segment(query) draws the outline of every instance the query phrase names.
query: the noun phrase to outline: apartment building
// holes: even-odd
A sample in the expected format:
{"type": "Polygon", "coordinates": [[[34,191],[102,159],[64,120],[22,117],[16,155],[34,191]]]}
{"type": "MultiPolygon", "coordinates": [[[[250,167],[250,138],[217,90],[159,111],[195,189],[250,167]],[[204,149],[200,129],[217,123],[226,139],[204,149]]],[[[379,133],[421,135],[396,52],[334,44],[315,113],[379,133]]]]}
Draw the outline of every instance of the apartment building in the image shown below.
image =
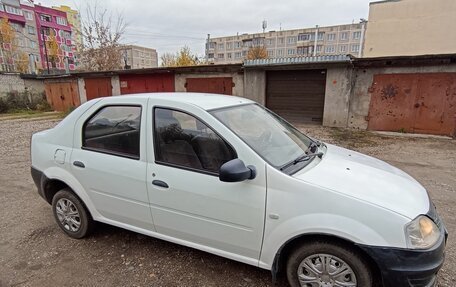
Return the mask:
{"type": "Polygon", "coordinates": [[[371,2],[369,8],[369,23],[366,35],[364,53],[365,57],[406,56],[437,54],[447,54],[456,53],[456,0],[385,0],[387,1],[371,2]]]}
{"type": "Polygon", "coordinates": [[[11,0],[0,1],[0,18],[4,21],[8,21],[9,26],[14,30],[14,37],[11,39],[4,39],[2,34],[0,53],[0,71],[14,71],[21,70],[23,73],[31,70],[39,59],[39,51],[36,24],[33,9],[33,4],[27,1],[11,0]]]}
{"type": "Polygon", "coordinates": [[[121,60],[122,61],[121,66],[125,69],[130,69],[151,68],[158,67],[158,58],[157,53],[155,49],[134,45],[126,45],[121,47],[120,46],[121,60]]]}
{"type": "Polygon", "coordinates": [[[35,10],[37,29],[40,33],[38,37],[42,64],[42,68],[45,70],[69,70],[75,70],[72,36],[72,30],[67,19],[67,13],[51,8],[38,5],[35,5],[35,10]],[[56,42],[57,46],[56,52],[51,47],[51,42],[56,42]]]}
{"type": "Polygon", "coordinates": [[[68,6],[62,5],[60,6],[54,6],[51,8],[61,11],[65,12],[67,15],[68,23],[70,24],[72,31],[72,40],[74,48],[76,52],[82,44],[83,40],[82,33],[82,26],[81,19],[79,11],[75,10],[68,6]]]}
{"type": "Polygon", "coordinates": [[[299,29],[278,31],[271,31],[263,33],[249,34],[212,38],[208,37],[206,45],[206,58],[209,63],[221,64],[238,63],[246,59],[248,51],[251,47],[255,47],[260,46],[265,48],[269,58],[281,58],[288,57],[348,54],[358,57],[362,56],[362,46],[365,31],[366,21],[358,23],[342,25],[299,29]]]}
{"type": "Polygon", "coordinates": [[[64,70],[75,70],[72,38],[72,31],[71,26],[69,25],[66,12],[34,4],[33,1],[19,0],[0,0],[0,16],[15,32],[12,42],[7,42],[2,39],[2,45],[0,45],[0,70],[5,71],[15,71],[35,73],[42,69],[56,72],[64,70]]]}

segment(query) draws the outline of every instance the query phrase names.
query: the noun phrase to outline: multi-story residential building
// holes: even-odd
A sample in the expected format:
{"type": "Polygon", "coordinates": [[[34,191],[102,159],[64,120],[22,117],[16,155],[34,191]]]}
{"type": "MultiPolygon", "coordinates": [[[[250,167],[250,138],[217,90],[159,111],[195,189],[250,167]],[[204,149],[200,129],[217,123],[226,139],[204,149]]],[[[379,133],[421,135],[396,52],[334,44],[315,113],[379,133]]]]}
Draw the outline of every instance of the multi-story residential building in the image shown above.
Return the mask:
{"type": "Polygon", "coordinates": [[[397,56],[406,56],[436,54],[447,54],[456,53],[456,0],[385,0],[387,1],[371,2],[369,8],[369,23],[366,32],[366,36],[364,48],[364,57],[370,57],[397,56]]]}
{"type": "Polygon", "coordinates": [[[73,44],[71,34],[72,30],[68,22],[66,12],[60,11],[55,9],[37,5],[35,5],[35,14],[37,26],[37,30],[39,31],[39,40],[42,65],[43,69],[62,70],[75,70],[73,44]],[[56,44],[56,49],[51,48],[56,44]]]}
{"type": "Polygon", "coordinates": [[[39,58],[39,52],[35,21],[33,13],[33,4],[27,1],[11,0],[4,1],[0,1],[0,17],[3,21],[7,21],[9,26],[14,29],[14,39],[9,40],[5,39],[0,39],[1,43],[0,52],[0,70],[7,71],[14,71],[29,72],[35,68],[36,62],[39,58]]]}
{"type": "Polygon", "coordinates": [[[325,55],[348,54],[358,57],[362,56],[362,46],[366,22],[362,21],[361,23],[322,27],[277,31],[271,31],[263,33],[249,34],[212,38],[208,37],[206,45],[206,58],[209,63],[223,64],[230,63],[239,63],[246,59],[248,52],[251,47],[265,47],[269,58],[278,58],[304,56],[316,56],[325,55]]]}
{"type": "Polygon", "coordinates": [[[54,6],[51,8],[61,11],[66,12],[68,21],[72,29],[72,40],[74,44],[76,50],[81,46],[83,41],[82,34],[82,26],[81,19],[79,11],[75,10],[68,6],[62,5],[60,6],[54,6]]]}
{"type": "Polygon", "coordinates": [[[149,68],[158,67],[158,59],[156,50],[151,48],[143,47],[135,45],[126,45],[120,47],[121,58],[122,64],[121,64],[124,69],[132,69],[149,68]]]}

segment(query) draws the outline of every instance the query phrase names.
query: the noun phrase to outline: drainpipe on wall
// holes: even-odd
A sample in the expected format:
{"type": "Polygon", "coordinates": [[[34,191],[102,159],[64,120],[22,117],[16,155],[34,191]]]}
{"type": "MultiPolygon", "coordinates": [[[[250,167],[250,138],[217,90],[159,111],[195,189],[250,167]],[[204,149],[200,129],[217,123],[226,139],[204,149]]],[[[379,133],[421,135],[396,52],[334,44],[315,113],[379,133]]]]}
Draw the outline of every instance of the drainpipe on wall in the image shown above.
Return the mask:
{"type": "Polygon", "coordinates": [[[209,52],[210,36],[210,34],[207,34],[207,38],[206,49],[206,54],[205,61],[206,59],[206,64],[209,64],[209,60],[208,56],[209,52]]]}
{"type": "Polygon", "coordinates": [[[364,44],[365,31],[365,27],[367,23],[367,20],[363,19],[361,19],[361,25],[362,23],[361,29],[360,46],[358,54],[358,57],[361,58],[363,56],[364,44]]]}
{"type": "Polygon", "coordinates": [[[318,27],[320,26],[316,25],[315,35],[314,44],[313,56],[315,57],[316,55],[317,46],[318,38],[317,40],[318,36],[318,27]]]}

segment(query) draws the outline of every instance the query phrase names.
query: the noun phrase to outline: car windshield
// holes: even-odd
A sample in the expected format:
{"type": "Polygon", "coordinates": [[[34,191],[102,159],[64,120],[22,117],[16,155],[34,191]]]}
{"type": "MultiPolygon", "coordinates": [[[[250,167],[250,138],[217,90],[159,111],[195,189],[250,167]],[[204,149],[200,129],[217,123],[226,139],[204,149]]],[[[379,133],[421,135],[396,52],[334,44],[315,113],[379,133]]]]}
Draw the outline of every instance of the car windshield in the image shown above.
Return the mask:
{"type": "Polygon", "coordinates": [[[279,168],[293,161],[304,154],[308,150],[312,140],[300,132],[294,127],[278,116],[257,104],[251,104],[219,109],[210,113],[236,134],[256,152],[274,167],[279,168]]]}

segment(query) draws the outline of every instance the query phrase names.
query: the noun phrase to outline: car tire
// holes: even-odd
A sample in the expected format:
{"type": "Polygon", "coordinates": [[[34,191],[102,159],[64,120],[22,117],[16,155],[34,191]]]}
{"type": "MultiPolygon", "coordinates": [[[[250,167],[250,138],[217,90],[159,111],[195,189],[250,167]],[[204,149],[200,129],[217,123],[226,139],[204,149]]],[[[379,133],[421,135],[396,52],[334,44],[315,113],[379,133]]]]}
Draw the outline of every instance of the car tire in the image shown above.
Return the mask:
{"type": "Polygon", "coordinates": [[[301,245],[292,252],[288,259],[286,270],[288,281],[291,287],[318,286],[346,286],[342,284],[338,285],[335,282],[354,283],[359,287],[373,287],[373,277],[368,263],[362,256],[347,245],[329,242],[330,241],[315,241],[310,243],[301,245]],[[326,264],[321,264],[321,262],[326,262],[326,264]]]}
{"type": "Polygon", "coordinates": [[[69,189],[65,188],[57,192],[54,196],[52,202],[52,208],[54,217],[59,227],[69,236],[73,238],[78,239],[85,237],[93,230],[94,222],[88,210],[80,199],[69,189]]]}

